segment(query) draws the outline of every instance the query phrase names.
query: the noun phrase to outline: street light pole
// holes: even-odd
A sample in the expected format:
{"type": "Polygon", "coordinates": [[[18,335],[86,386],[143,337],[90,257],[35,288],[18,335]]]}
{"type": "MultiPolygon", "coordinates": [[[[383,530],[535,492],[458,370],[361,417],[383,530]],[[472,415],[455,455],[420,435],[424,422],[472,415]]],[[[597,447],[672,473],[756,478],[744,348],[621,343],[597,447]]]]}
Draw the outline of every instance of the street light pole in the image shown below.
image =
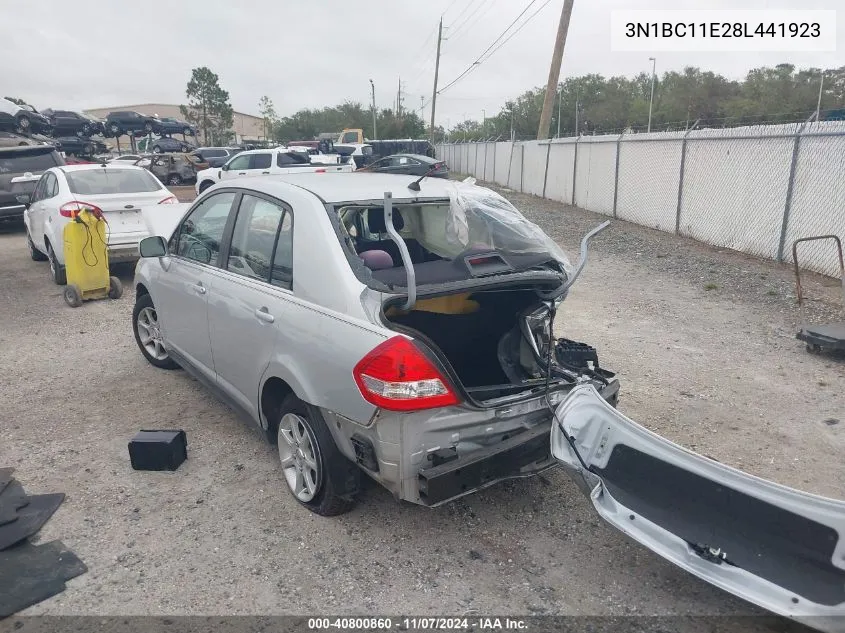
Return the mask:
{"type": "Polygon", "coordinates": [[[372,79],[369,79],[372,90],[372,106],[373,128],[373,140],[377,140],[376,117],[376,112],[375,91],[374,84],[372,79]]]}
{"type": "Polygon", "coordinates": [[[825,72],[826,71],[822,70],[821,75],[821,79],[818,97],[816,113],[816,121],[819,122],[820,113],[820,109],[823,91],[825,72]]]}
{"type": "Polygon", "coordinates": [[[650,56],[649,60],[653,62],[652,74],[651,81],[651,93],[649,106],[648,127],[648,132],[651,132],[652,113],[653,107],[654,90],[655,84],[655,80],[656,58],[650,56]]]}

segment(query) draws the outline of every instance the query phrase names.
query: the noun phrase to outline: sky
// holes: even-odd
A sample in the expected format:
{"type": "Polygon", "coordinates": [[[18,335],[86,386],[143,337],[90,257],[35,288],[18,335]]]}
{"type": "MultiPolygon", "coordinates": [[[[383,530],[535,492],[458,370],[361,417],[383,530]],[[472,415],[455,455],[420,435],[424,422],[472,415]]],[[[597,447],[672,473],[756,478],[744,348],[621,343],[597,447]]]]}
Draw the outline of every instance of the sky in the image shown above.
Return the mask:
{"type": "MultiPolygon", "coordinates": [[[[144,103],[185,103],[185,86],[194,67],[207,66],[218,75],[236,111],[258,114],[258,101],[265,93],[273,100],[278,116],[287,116],[302,108],[317,108],[347,101],[370,102],[370,78],[374,82],[378,107],[393,107],[401,79],[405,96],[404,107],[420,110],[421,100],[431,101],[437,25],[442,14],[444,26],[439,86],[444,86],[465,71],[532,0],[181,0],[130,2],[119,0],[38,0],[38,19],[11,0],[0,0],[0,83],[2,95],[22,98],[37,108],[88,109],[144,103]]],[[[800,67],[845,67],[845,7],[840,0],[612,0],[575,0],[560,77],[594,73],[631,76],[651,70],[650,56],[656,56],[657,74],[691,65],[741,79],[750,68],[787,62],[800,67]],[[778,53],[612,52],[610,44],[611,10],[628,9],[840,9],[837,16],[837,52],[778,53]]],[[[451,126],[466,118],[478,119],[498,113],[507,99],[546,82],[563,0],[552,0],[491,57],[437,97],[437,124],[451,126]]],[[[537,0],[524,17],[530,17],[546,0],[537,0]]]]}

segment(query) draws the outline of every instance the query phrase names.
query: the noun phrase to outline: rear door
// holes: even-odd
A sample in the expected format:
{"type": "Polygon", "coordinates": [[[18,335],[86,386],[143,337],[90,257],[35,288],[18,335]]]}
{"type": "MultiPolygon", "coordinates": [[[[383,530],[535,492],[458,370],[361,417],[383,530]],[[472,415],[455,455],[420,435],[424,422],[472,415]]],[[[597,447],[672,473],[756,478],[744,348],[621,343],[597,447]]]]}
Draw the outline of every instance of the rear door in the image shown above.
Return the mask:
{"type": "Polygon", "coordinates": [[[166,346],[185,359],[211,382],[215,382],[214,365],[210,343],[207,308],[209,296],[213,291],[214,272],[219,264],[219,253],[230,219],[230,212],[238,196],[234,191],[220,191],[206,197],[195,205],[173,234],[168,247],[168,256],[163,259],[163,269],[155,286],[154,300],[162,327],[166,346]]]}
{"type": "Polygon", "coordinates": [[[557,407],[557,424],[553,424],[551,438],[552,452],[585,491],[601,517],[638,542],[691,573],[735,595],[777,613],[801,619],[821,629],[845,631],[845,503],[797,491],[744,473],[689,451],[643,428],[614,409],[590,386],[579,386],[557,407]],[[830,621],[825,624],[821,617],[839,618],[837,627],[830,621]]]}
{"type": "Polygon", "coordinates": [[[244,193],[241,199],[228,249],[223,255],[225,262],[215,273],[213,284],[214,290],[209,299],[209,325],[216,375],[219,386],[258,422],[258,392],[261,378],[270,361],[283,315],[279,302],[291,290],[292,224],[291,208],[277,200],[259,195],[244,193]]]}

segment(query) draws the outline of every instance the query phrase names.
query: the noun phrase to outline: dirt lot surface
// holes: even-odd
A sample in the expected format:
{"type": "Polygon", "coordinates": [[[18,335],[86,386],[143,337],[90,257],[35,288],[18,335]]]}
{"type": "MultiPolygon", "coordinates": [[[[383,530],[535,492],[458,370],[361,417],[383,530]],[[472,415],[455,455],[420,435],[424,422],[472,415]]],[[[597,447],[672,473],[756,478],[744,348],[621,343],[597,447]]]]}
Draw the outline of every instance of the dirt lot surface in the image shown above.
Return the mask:
{"type": "MultiPolygon", "coordinates": [[[[167,614],[402,613],[599,614],[760,614],[756,610],[667,563],[605,525],[564,473],[507,483],[435,510],[398,503],[380,487],[367,488],[353,513],[334,519],[317,518],[297,505],[287,491],[272,447],[183,372],[160,371],[144,362],[131,333],[131,270],[120,271],[128,290],[121,300],[92,302],[75,311],[65,306],[45,263],[29,261],[21,227],[0,228],[0,426],[0,466],[15,466],[17,477],[30,493],[65,492],[68,499],[40,533],[40,540],[62,539],[90,568],[62,594],[27,610],[28,614],[167,614]],[[187,430],[190,459],[175,473],[133,472],[130,467],[126,444],[139,428],[175,428],[187,430]]],[[[845,498],[845,364],[827,357],[810,355],[794,337],[798,320],[790,269],[619,222],[594,241],[591,263],[557,317],[558,334],[597,345],[603,365],[618,371],[622,382],[621,411],[658,433],[713,458],[779,482],[824,495],[845,498]]],[[[574,254],[580,235],[604,218],[549,201],[508,193],[516,205],[574,254]]],[[[823,299],[812,303],[809,317],[838,315],[836,283],[813,276],[806,292],[823,299]]],[[[699,630],[694,620],[684,630],[699,630]]]]}

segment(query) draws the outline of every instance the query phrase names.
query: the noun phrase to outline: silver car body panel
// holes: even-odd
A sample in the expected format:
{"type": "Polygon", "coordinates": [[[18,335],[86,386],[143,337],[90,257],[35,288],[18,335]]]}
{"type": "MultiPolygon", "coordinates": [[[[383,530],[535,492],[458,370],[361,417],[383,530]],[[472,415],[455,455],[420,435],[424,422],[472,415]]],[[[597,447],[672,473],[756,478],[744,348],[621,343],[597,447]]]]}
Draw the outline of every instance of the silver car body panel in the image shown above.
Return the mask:
{"type": "Polygon", "coordinates": [[[551,435],[552,455],[563,464],[589,498],[603,519],[635,540],[689,572],[737,596],[782,615],[802,619],[814,627],[832,631],[845,631],[845,601],[835,602],[845,589],[845,502],[804,493],[740,471],[687,450],[643,428],[606,403],[590,385],[577,386],[557,408],[551,435]],[[698,552],[687,540],[706,533],[716,541],[708,542],[695,541],[698,552]],[[657,510],[651,501],[662,498],[672,499],[657,510]],[[567,434],[578,449],[573,450],[567,434]]]}

